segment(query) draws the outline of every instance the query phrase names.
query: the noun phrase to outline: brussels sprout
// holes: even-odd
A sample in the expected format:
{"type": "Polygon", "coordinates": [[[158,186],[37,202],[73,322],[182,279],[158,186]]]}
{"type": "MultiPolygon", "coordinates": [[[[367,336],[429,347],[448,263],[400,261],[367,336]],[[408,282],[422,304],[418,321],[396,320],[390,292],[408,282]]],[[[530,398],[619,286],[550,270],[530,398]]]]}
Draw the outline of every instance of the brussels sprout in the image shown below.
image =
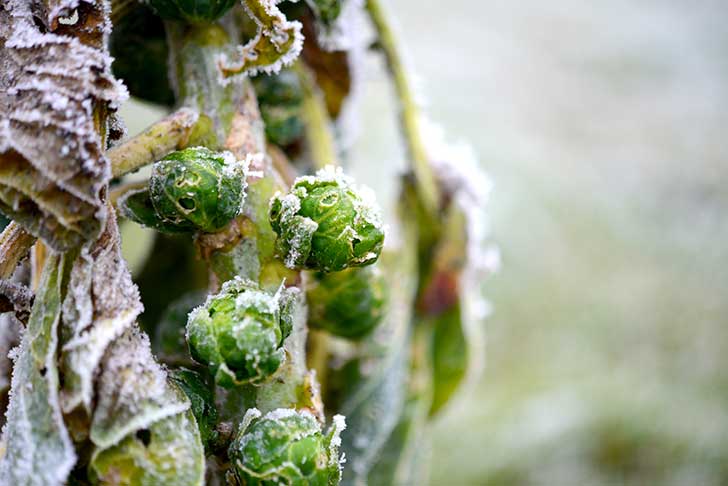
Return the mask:
{"type": "Polygon", "coordinates": [[[376,267],[366,267],[362,268],[353,268],[334,273],[317,273],[312,284],[307,290],[307,297],[309,308],[309,324],[313,327],[324,329],[335,335],[352,339],[362,338],[371,332],[381,320],[385,305],[385,282],[381,273],[376,267]]]}
{"type": "Polygon", "coordinates": [[[335,416],[333,425],[325,435],[313,415],[306,411],[298,411],[290,409],[278,409],[270,412],[263,416],[257,409],[250,409],[245,415],[237,437],[230,446],[228,453],[239,483],[251,486],[281,484],[308,486],[319,486],[338,485],[341,478],[341,459],[339,455],[340,435],[345,426],[344,417],[339,415],[335,416]]]}
{"type": "Polygon", "coordinates": [[[174,152],[154,164],[150,181],[150,196],[155,210],[160,218],[179,227],[187,227],[191,230],[201,230],[205,232],[214,232],[220,230],[239,214],[244,198],[245,179],[246,167],[229,152],[215,152],[203,147],[196,147],[174,152]]]}
{"type": "Polygon", "coordinates": [[[170,20],[180,20],[192,23],[210,22],[216,20],[226,13],[236,2],[236,0],[149,0],[148,3],[160,17],[170,20]]]}
{"type": "Polygon", "coordinates": [[[383,245],[384,233],[382,228],[380,210],[373,198],[372,192],[367,188],[354,188],[352,179],[344,175],[341,169],[328,166],[313,176],[298,177],[287,195],[276,194],[271,200],[269,214],[271,226],[277,234],[276,250],[288,268],[307,268],[325,272],[340,271],[348,267],[364,266],[374,263],[378,258],[383,245]]]}
{"type": "Polygon", "coordinates": [[[268,140],[277,145],[286,146],[300,138],[303,133],[304,126],[301,117],[301,106],[303,98],[302,88],[296,74],[289,70],[283,70],[277,75],[259,75],[252,80],[257,94],[262,118],[265,123],[265,130],[268,140]]]}
{"type": "Polygon", "coordinates": [[[210,385],[200,373],[186,368],[180,368],[173,371],[169,374],[170,379],[182,389],[189,399],[191,404],[191,410],[196,420],[202,442],[207,451],[219,436],[216,427],[218,415],[213,393],[210,385]]]}
{"type": "Polygon", "coordinates": [[[199,231],[213,233],[222,229],[240,213],[245,197],[247,161],[238,161],[230,152],[215,152],[203,147],[194,147],[171,153],[153,165],[149,188],[129,192],[119,199],[118,205],[123,215],[141,224],[166,233],[178,233],[199,231]]]}
{"type": "Polygon", "coordinates": [[[285,359],[283,342],[290,332],[290,322],[285,315],[285,294],[289,291],[281,289],[274,295],[261,290],[252,282],[237,278],[224,284],[220,293],[209,297],[205,303],[191,312],[188,319],[186,336],[192,357],[198,362],[209,366],[215,377],[216,384],[227,388],[248,383],[256,384],[264,381],[276,372],[285,359]]]}

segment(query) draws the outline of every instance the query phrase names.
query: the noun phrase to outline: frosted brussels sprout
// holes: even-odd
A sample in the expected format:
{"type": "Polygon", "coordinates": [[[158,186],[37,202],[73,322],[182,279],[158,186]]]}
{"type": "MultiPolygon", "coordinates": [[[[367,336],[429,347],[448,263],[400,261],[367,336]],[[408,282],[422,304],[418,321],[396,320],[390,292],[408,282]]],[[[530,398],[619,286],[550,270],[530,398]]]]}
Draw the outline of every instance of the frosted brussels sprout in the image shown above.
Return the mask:
{"type": "Polygon", "coordinates": [[[341,478],[341,459],[339,454],[340,434],[345,427],[344,417],[339,415],[335,416],[330,430],[325,434],[314,416],[308,412],[289,409],[278,409],[263,415],[256,409],[250,409],[245,415],[237,437],[232,443],[228,451],[235,475],[239,483],[250,486],[258,486],[280,484],[308,486],[319,486],[338,485],[341,478]]]}
{"type": "Polygon", "coordinates": [[[239,214],[244,200],[245,178],[246,167],[229,152],[215,152],[203,147],[194,147],[171,153],[154,164],[150,181],[150,195],[153,207],[160,218],[181,228],[211,232],[220,230],[239,214]]]}
{"type": "Polygon", "coordinates": [[[385,283],[382,273],[375,267],[365,267],[363,268],[352,268],[341,272],[329,273],[317,273],[307,291],[307,297],[309,308],[309,323],[311,327],[324,329],[335,335],[351,339],[359,339],[370,333],[377,325],[383,316],[386,298],[385,283]]]}
{"type": "Polygon", "coordinates": [[[374,263],[380,255],[384,239],[380,210],[374,199],[373,194],[369,189],[355,187],[351,178],[344,175],[341,169],[328,166],[313,176],[305,176],[297,178],[288,195],[277,194],[271,199],[269,217],[272,228],[277,233],[276,250],[288,268],[306,268],[325,272],[340,271],[349,267],[365,266],[374,263]]]}
{"type": "Polygon", "coordinates": [[[245,198],[246,176],[249,160],[238,161],[230,152],[216,152],[203,147],[193,147],[171,153],[153,165],[148,188],[128,192],[119,199],[117,204],[122,214],[138,223],[166,233],[204,232],[213,233],[222,229],[240,213],[245,198]]]}
{"type": "Polygon", "coordinates": [[[205,449],[209,449],[219,435],[216,429],[218,415],[213,393],[210,384],[200,373],[186,368],[180,368],[170,372],[169,377],[174,383],[178,385],[189,399],[191,404],[191,410],[196,420],[200,432],[200,436],[205,449]]]}
{"type": "Polygon", "coordinates": [[[148,3],[161,18],[172,20],[181,20],[193,23],[208,22],[216,20],[226,13],[236,2],[236,0],[149,0],[148,3]]]}
{"type": "Polygon", "coordinates": [[[188,319],[186,336],[192,357],[195,361],[209,366],[217,384],[228,387],[250,383],[254,384],[261,383],[276,372],[285,359],[283,341],[291,332],[290,320],[284,314],[287,310],[285,294],[290,291],[281,288],[275,295],[259,289],[253,282],[237,278],[224,284],[220,293],[209,297],[205,303],[191,312],[188,319]]]}

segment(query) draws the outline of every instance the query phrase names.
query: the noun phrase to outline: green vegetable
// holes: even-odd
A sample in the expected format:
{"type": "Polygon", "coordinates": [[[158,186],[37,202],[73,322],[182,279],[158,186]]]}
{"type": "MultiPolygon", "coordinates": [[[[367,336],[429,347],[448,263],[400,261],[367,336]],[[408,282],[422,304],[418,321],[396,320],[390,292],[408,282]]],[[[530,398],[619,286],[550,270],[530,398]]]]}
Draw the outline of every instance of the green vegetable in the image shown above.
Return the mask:
{"type": "Polygon", "coordinates": [[[191,404],[191,410],[196,420],[202,442],[206,449],[209,449],[219,435],[216,429],[218,415],[214,399],[214,395],[211,387],[203,375],[195,371],[185,368],[181,368],[171,372],[169,376],[172,381],[179,386],[189,399],[191,404]]]}
{"type": "Polygon", "coordinates": [[[311,414],[306,411],[298,411],[290,409],[277,409],[262,416],[258,409],[250,409],[246,414],[237,437],[230,446],[228,453],[234,469],[234,473],[240,484],[252,486],[280,484],[317,486],[338,485],[341,477],[341,461],[338,450],[340,443],[339,435],[345,426],[343,417],[338,415],[334,417],[334,423],[326,435],[322,431],[321,426],[311,414]]]}
{"type": "Polygon", "coordinates": [[[352,179],[344,175],[341,170],[328,167],[321,170],[314,176],[305,176],[297,178],[288,195],[278,194],[271,199],[269,215],[271,226],[277,234],[276,250],[288,268],[306,268],[325,272],[340,271],[346,268],[369,265],[375,262],[381,253],[384,237],[379,208],[366,188],[354,188],[352,179]]]}
{"type": "Polygon", "coordinates": [[[246,163],[236,160],[230,152],[215,152],[203,147],[195,147],[173,152],[154,164],[148,190],[133,191],[120,198],[119,206],[125,216],[141,224],[167,233],[200,231],[208,233],[213,233],[222,229],[240,213],[245,197],[245,189],[246,163]]]}
{"type": "Polygon", "coordinates": [[[386,298],[386,286],[381,272],[375,267],[365,267],[361,268],[352,268],[341,272],[329,273],[317,273],[313,282],[306,292],[309,308],[309,324],[313,327],[324,329],[338,336],[354,339],[362,338],[370,333],[381,320],[384,310],[386,298]]]}
{"type": "Polygon", "coordinates": [[[254,78],[253,82],[257,95],[262,117],[265,124],[265,132],[267,137],[272,143],[283,146],[288,145],[300,138],[303,133],[304,126],[301,116],[301,105],[303,98],[302,88],[296,74],[289,70],[283,70],[277,75],[260,75],[254,78]]]}
{"type": "Polygon", "coordinates": [[[191,311],[187,325],[187,339],[193,359],[210,367],[217,384],[227,388],[248,383],[261,383],[276,372],[285,359],[283,341],[290,333],[290,321],[283,314],[284,290],[271,294],[261,290],[252,282],[237,278],[224,284],[220,293],[208,298],[205,304],[191,311]]]}
{"type": "Polygon", "coordinates": [[[194,23],[210,22],[216,20],[222,16],[236,3],[235,0],[149,0],[149,4],[161,18],[172,20],[179,20],[194,23]]]}

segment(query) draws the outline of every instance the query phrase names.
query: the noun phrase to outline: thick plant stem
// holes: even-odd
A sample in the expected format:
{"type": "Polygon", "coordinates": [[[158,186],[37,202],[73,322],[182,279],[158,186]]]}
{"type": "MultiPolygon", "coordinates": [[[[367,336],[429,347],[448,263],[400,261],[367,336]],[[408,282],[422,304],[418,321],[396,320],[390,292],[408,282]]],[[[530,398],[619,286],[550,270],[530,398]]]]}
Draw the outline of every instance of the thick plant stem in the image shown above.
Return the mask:
{"type": "Polygon", "coordinates": [[[37,239],[21,227],[17,222],[11,221],[0,235],[0,279],[3,280],[10,278],[19,264],[28,254],[32,246],[37,239]]]}
{"type": "Polygon", "coordinates": [[[113,176],[118,177],[134,171],[157,160],[171,151],[182,148],[187,142],[198,118],[197,112],[188,108],[182,108],[147,128],[144,132],[109,150],[107,156],[111,163],[113,176]]]}
{"type": "Polygon", "coordinates": [[[422,137],[420,123],[420,112],[398,48],[394,34],[383,10],[379,0],[367,0],[366,5],[368,12],[378,36],[379,45],[386,59],[387,65],[392,76],[399,106],[401,124],[416,181],[417,193],[430,215],[434,217],[438,212],[441,200],[439,188],[436,181],[422,137]]]}
{"type": "Polygon", "coordinates": [[[293,66],[301,84],[303,92],[302,113],[305,122],[306,138],[313,164],[317,168],[322,168],[327,165],[338,165],[338,158],[333,135],[331,131],[331,121],[327,111],[323,95],[316,85],[309,68],[300,60],[293,66]]]}

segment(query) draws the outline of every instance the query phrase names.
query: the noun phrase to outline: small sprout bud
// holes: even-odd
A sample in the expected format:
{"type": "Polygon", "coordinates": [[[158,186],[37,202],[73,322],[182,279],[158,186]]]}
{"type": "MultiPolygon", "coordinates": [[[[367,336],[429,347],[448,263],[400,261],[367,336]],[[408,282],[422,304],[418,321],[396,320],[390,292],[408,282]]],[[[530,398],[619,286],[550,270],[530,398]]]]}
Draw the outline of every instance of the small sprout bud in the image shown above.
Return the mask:
{"type": "Polygon", "coordinates": [[[324,329],[335,335],[351,339],[359,339],[369,334],[382,319],[386,301],[385,282],[379,268],[375,267],[353,268],[334,273],[317,273],[306,293],[309,307],[309,323],[312,327],[324,329]]]}
{"type": "Polygon", "coordinates": [[[341,170],[328,166],[313,176],[305,176],[297,178],[288,195],[276,194],[271,200],[269,217],[272,228],[277,233],[276,250],[288,268],[306,268],[325,272],[340,271],[350,267],[370,265],[378,259],[383,245],[384,235],[382,227],[380,210],[368,188],[355,188],[351,178],[345,176],[341,170]]]}
{"type": "Polygon", "coordinates": [[[288,291],[282,288],[274,295],[261,290],[254,283],[239,278],[224,283],[220,293],[209,297],[205,303],[191,312],[188,319],[186,336],[192,357],[198,362],[209,366],[218,385],[229,388],[237,385],[261,383],[276,372],[285,359],[283,342],[290,332],[290,320],[286,317],[285,295],[288,291]]]}
{"type": "Polygon", "coordinates": [[[238,435],[231,445],[228,452],[239,483],[251,486],[260,486],[276,484],[317,485],[326,486],[339,484],[341,477],[341,459],[339,454],[340,434],[345,426],[344,417],[339,415],[334,417],[334,422],[328,433],[324,434],[320,425],[310,412],[287,409],[278,409],[263,415],[256,409],[249,409],[244,418],[238,435]]]}
{"type": "Polygon", "coordinates": [[[191,410],[196,420],[199,429],[202,442],[207,451],[216,440],[218,436],[216,429],[218,415],[211,386],[200,373],[186,368],[180,368],[171,372],[169,376],[172,381],[179,386],[189,399],[191,404],[191,410]]]}
{"type": "Polygon", "coordinates": [[[152,204],[159,218],[169,224],[192,231],[197,230],[212,233],[220,230],[239,214],[244,198],[246,165],[239,161],[229,152],[215,152],[203,147],[194,147],[171,153],[153,166],[149,189],[152,204]]]}
{"type": "Polygon", "coordinates": [[[192,23],[210,22],[216,20],[226,13],[236,2],[236,0],[149,0],[149,4],[161,18],[172,20],[180,20],[192,23]]]}
{"type": "Polygon", "coordinates": [[[265,123],[265,132],[268,140],[277,145],[286,146],[294,142],[302,136],[304,127],[301,115],[301,106],[303,99],[303,92],[297,76],[292,70],[282,70],[278,75],[259,75],[252,80],[257,94],[262,118],[265,123]]]}

